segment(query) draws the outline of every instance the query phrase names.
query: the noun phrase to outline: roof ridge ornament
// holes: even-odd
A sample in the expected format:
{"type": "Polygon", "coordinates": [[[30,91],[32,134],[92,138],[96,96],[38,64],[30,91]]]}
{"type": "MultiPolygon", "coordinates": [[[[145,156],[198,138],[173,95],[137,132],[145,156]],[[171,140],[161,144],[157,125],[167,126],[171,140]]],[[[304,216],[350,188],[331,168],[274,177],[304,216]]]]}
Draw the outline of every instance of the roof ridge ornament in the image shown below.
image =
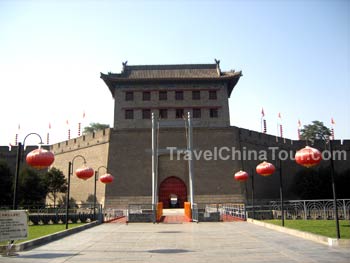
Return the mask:
{"type": "Polygon", "coordinates": [[[124,62],[122,62],[122,66],[123,66],[122,72],[125,72],[128,61],[127,60],[124,62]]]}
{"type": "Polygon", "coordinates": [[[221,76],[220,64],[220,60],[218,60],[215,58],[214,60],[216,64],[216,67],[218,75],[221,76]]]}

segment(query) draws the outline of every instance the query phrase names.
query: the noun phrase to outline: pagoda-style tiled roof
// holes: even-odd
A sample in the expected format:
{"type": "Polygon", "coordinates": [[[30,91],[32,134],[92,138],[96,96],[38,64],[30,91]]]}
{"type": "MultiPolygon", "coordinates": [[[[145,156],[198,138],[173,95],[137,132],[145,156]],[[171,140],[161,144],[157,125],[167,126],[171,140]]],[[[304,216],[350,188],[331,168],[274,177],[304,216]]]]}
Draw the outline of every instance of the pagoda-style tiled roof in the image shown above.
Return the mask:
{"type": "Polygon", "coordinates": [[[164,83],[169,82],[186,81],[190,82],[197,81],[215,81],[219,80],[224,81],[229,81],[229,95],[241,76],[241,71],[237,72],[233,71],[225,72],[220,71],[219,61],[213,64],[189,64],[167,65],[127,65],[127,61],[123,63],[123,69],[121,73],[111,73],[105,74],[101,73],[101,78],[105,81],[113,96],[114,92],[115,84],[130,84],[156,82],[164,83]]]}

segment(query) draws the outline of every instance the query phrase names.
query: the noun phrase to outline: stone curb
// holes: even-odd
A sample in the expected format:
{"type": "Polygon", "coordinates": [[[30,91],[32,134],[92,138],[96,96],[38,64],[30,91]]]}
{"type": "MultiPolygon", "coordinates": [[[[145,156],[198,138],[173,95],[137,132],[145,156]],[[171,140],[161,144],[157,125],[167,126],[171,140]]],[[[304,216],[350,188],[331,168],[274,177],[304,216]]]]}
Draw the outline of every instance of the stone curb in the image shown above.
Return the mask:
{"type": "MultiPolygon", "coordinates": [[[[63,230],[59,232],[41,237],[36,239],[29,240],[22,243],[16,244],[14,246],[11,251],[17,251],[15,252],[21,251],[46,244],[64,237],[71,235],[98,225],[100,223],[97,221],[93,221],[95,222],[88,223],[81,226],[77,227],[71,229],[63,230]]],[[[4,245],[0,246],[0,252],[4,252],[6,249],[7,245],[4,245]]]]}
{"type": "Polygon", "coordinates": [[[350,247],[350,239],[342,239],[330,238],[323,236],[311,233],[279,226],[269,223],[263,222],[249,218],[248,217],[247,222],[274,230],[288,234],[298,237],[302,238],[316,242],[326,245],[334,247],[350,247]]]}

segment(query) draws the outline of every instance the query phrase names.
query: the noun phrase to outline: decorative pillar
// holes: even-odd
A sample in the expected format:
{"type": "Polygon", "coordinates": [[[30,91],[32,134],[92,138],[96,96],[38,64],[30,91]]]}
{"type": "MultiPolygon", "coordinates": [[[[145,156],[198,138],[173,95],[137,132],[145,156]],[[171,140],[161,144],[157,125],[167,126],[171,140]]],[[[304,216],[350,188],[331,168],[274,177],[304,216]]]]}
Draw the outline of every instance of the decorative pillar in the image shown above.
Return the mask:
{"type": "Polygon", "coordinates": [[[156,167],[157,149],[157,144],[156,139],[157,141],[156,132],[156,122],[154,113],[152,112],[152,154],[152,205],[153,209],[155,209],[156,201],[156,167]]]}
{"type": "Polygon", "coordinates": [[[191,114],[192,113],[188,112],[188,136],[188,141],[187,150],[190,157],[189,160],[188,164],[189,166],[189,179],[190,197],[191,209],[193,209],[194,197],[194,188],[193,190],[194,177],[193,156],[193,131],[191,114]]]}

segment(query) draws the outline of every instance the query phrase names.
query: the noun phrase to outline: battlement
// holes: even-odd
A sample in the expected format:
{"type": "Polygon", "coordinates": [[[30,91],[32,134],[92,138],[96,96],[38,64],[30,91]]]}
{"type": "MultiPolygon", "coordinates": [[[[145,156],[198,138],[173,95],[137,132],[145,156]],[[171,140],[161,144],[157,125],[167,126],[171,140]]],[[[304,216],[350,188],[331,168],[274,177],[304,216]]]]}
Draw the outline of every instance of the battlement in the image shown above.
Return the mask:
{"type": "MultiPolygon", "coordinates": [[[[312,143],[308,143],[304,140],[293,140],[263,133],[242,128],[234,126],[229,127],[234,130],[235,130],[235,134],[239,135],[240,141],[245,143],[262,146],[273,146],[290,149],[295,151],[300,149],[308,145],[312,146],[320,150],[329,149],[329,146],[322,140],[317,140],[312,143]]],[[[333,150],[341,150],[350,151],[350,140],[332,140],[332,144],[333,150]]]]}
{"type": "Polygon", "coordinates": [[[76,138],[75,138],[57,143],[50,146],[50,151],[54,153],[54,154],[58,154],[75,150],[89,147],[101,144],[108,143],[110,139],[111,128],[106,128],[108,129],[101,130],[93,133],[89,133],[76,138]]]}

